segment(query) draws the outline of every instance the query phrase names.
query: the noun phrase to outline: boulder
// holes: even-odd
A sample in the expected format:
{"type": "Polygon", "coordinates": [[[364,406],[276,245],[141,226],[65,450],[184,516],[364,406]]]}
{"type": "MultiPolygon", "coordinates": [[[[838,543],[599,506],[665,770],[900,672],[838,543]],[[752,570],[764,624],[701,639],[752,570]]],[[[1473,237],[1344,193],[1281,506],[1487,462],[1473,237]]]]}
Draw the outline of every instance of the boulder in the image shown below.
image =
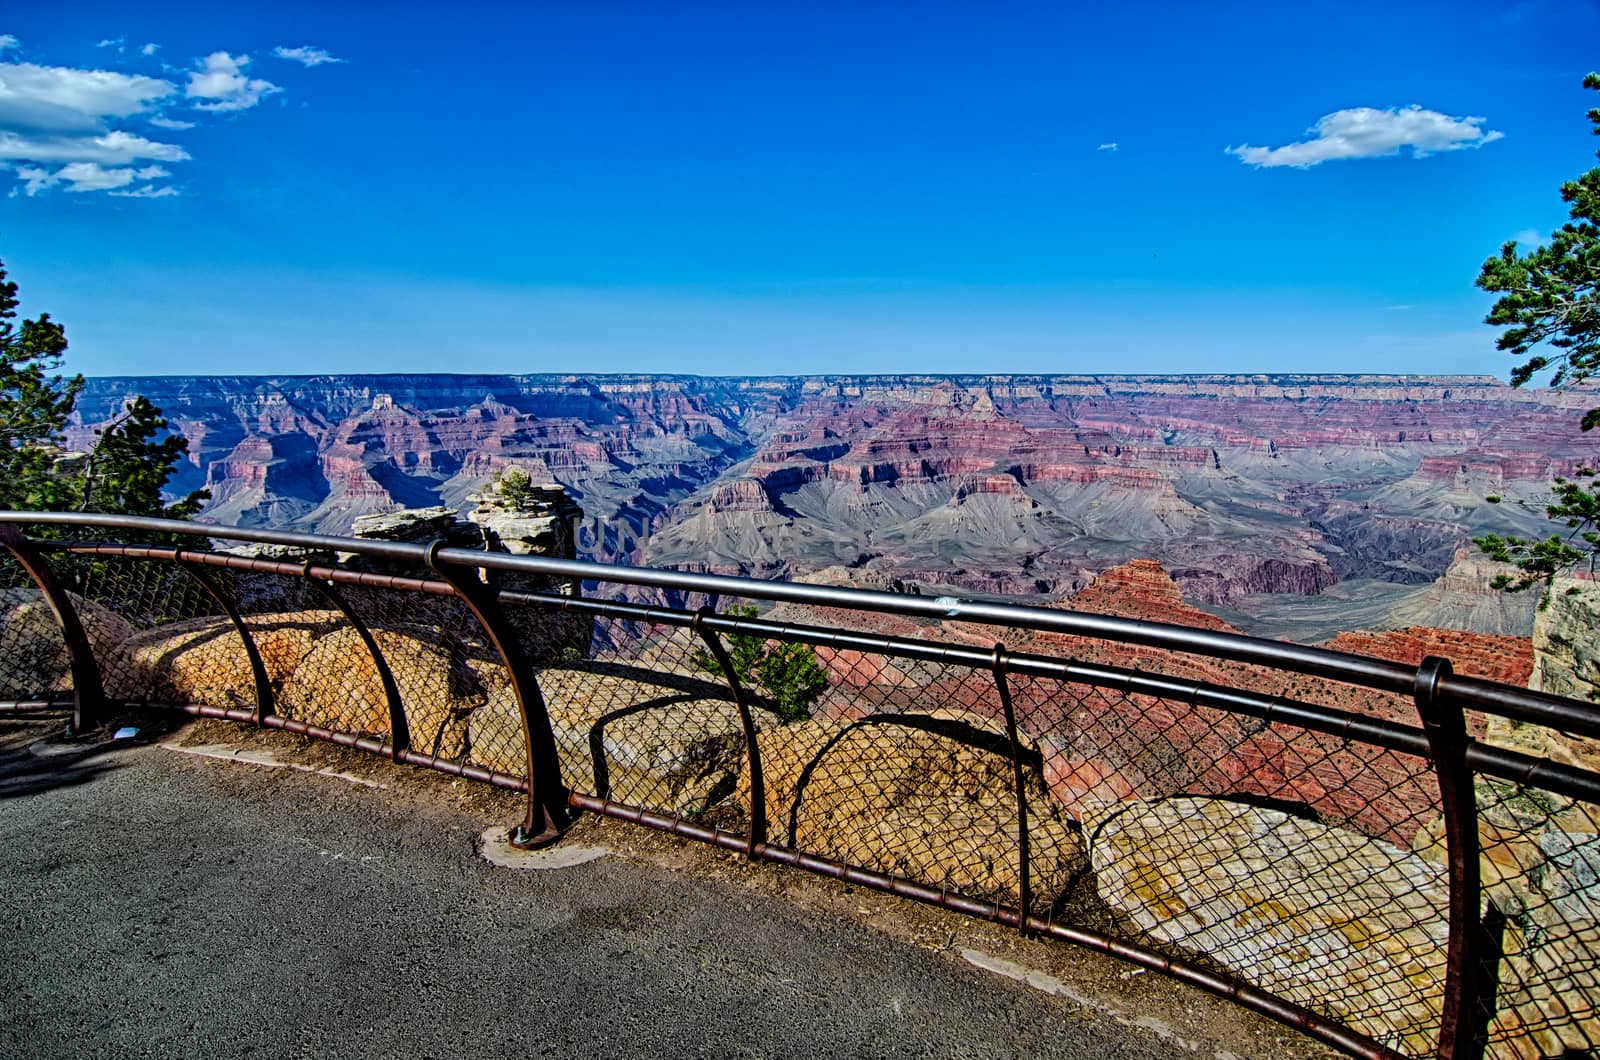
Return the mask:
{"type": "Polygon", "coordinates": [[[1215,799],[1172,798],[1128,802],[1088,816],[1084,824],[1100,896],[1154,942],[1210,958],[1255,986],[1328,1015],[1410,1055],[1428,1055],[1435,1050],[1444,980],[1448,925],[1448,883],[1442,867],[1415,854],[1357,833],[1265,808],[1215,799]]]}
{"type": "MultiPolygon", "coordinates": [[[[102,674],[108,696],[120,700],[220,706],[249,706],[255,704],[256,694],[253,674],[242,642],[227,617],[208,616],[154,627],[134,634],[102,656],[102,674]]],[[[340,624],[343,618],[333,611],[306,611],[245,616],[246,625],[258,650],[276,699],[298,668],[317,635],[340,624]]]]}
{"type": "MultiPolygon", "coordinates": [[[[693,819],[731,794],[745,758],[744,728],[736,704],[718,697],[720,686],[697,678],[660,673],[645,681],[641,671],[595,664],[585,669],[546,669],[537,676],[561,757],[563,781],[571,788],[693,819]]],[[[503,684],[490,690],[487,703],[473,712],[468,721],[472,760],[488,768],[519,776],[525,772],[522,727],[510,689],[503,684]]],[[[757,708],[753,717],[760,729],[777,723],[771,714],[757,708]]]]}
{"type": "MultiPolygon", "coordinates": [[[[69,660],[60,626],[41,593],[35,589],[15,588],[0,591],[0,699],[24,699],[71,691],[72,685],[69,660]]],[[[133,627],[116,613],[73,594],[69,595],[96,658],[100,660],[133,635],[133,627]]]]}
{"type": "MultiPolygon", "coordinates": [[[[455,666],[453,653],[445,647],[443,631],[420,629],[403,631],[378,629],[372,633],[395,681],[407,721],[412,750],[455,760],[465,752],[467,736],[466,713],[484,699],[482,689],[465,668],[455,666]]],[[[334,629],[317,638],[279,694],[279,713],[334,730],[388,735],[391,723],[382,682],[371,655],[355,631],[347,626],[334,629]]]]}
{"type": "MultiPolygon", "coordinates": [[[[1019,887],[1014,771],[1005,735],[991,719],[951,709],[928,716],[875,715],[856,721],[818,719],[765,731],[758,738],[770,840],[821,856],[989,900],[1017,902],[1019,887]]],[[[1084,864],[1082,844],[1075,828],[1059,814],[1040,777],[1036,751],[1025,771],[1031,857],[1030,875],[1036,908],[1053,903],[1084,864]]],[[[747,814],[753,813],[749,771],[742,770],[737,795],[747,814]]]]}

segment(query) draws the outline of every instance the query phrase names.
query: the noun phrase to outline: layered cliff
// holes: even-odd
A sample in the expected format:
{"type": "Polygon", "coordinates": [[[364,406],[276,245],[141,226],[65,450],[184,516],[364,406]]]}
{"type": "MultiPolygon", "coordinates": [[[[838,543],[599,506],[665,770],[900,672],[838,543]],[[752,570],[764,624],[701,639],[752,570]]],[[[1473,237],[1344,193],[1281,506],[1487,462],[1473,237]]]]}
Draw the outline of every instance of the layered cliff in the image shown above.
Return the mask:
{"type": "Polygon", "coordinates": [[[1144,556],[1160,560],[1191,599],[1218,607],[1265,594],[1314,595],[1353,578],[1422,586],[1440,577],[1475,532],[1536,533],[1549,477],[1600,457],[1596,442],[1577,431],[1574,410],[1586,396],[1513,389],[1479,377],[1281,376],[892,376],[720,379],[674,376],[426,376],[92,379],[79,404],[83,434],[137,391],[157,402],[191,441],[191,461],[175,487],[209,486],[214,497],[205,517],[227,522],[344,531],[359,515],[443,503],[458,506],[495,471],[513,463],[569,489],[586,510],[578,534],[579,552],[596,559],[770,576],[797,576],[834,566],[870,571],[898,583],[1016,596],[1069,592],[1118,564],[1144,556]]]}

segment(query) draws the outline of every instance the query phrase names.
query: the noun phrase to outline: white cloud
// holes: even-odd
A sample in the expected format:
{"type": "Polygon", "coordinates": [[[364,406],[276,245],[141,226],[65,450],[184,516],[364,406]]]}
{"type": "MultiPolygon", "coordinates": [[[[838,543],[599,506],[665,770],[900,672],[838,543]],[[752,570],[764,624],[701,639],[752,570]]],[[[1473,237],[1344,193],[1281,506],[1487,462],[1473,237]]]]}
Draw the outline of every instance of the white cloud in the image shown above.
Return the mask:
{"type": "MultiPolygon", "coordinates": [[[[158,138],[154,130],[188,131],[205,112],[245,111],[282,89],[268,81],[248,76],[249,55],[217,51],[195,61],[184,82],[177,70],[166,66],[173,79],[116,71],[0,61],[0,172],[15,174],[10,196],[33,196],[52,189],[82,193],[99,192],[134,198],[162,198],[180,194],[175,188],[159,183],[173,176],[165,165],[190,159],[186,147],[158,138]]],[[[339,61],[320,49],[307,48],[286,50],[308,65],[339,61]]],[[[130,51],[121,37],[100,42],[118,55],[130,51]]],[[[0,35],[0,55],[20,46],[14,35],[0,35]]],[[[147,57],[155,54],[160,46],[152,42],[131,49],[147,57]]]]}
{"type": "Polygon", "coordinates": [[[176,92],[176,85],[161,79],[102,70],[86,70],[21,63],[0,63],[0,129],[45,132],[86,132],[101,129],[105,118],[124,118],[144,111],[176,92]]]}
{"type": "Polygon", "coordinates": [[[254,107],[266,96],[281,91],[279,87],[265,80],[248,78],[243,71],[251,62],[249,55],[234,56],[224,51],[218,51],[197,62],[197,69],[190,73],[185,95],[189,98],[208,101],[195,104],[197,109],[220,112],[245,110],[254,107]]]}
{"type": "Polygon", "coordinates": [[[107,193],[114,197],[153,199],[179,195],[178,190],[170,186],[162,186],[158,187],[147,184],[130,191],[113,190],[107,193]]]}
{"type": "Polygon", "coordinates": [[[169,174],[159,165],[136,171],[133,164],[141,162],[180,162],[190,157],[184,148],[109,126],[114,122],[151,113],[176,94],[177,86],[162,79],[109,71],[44,66],[30,63],[0,63],[0,166],[14,161],[21,190],[29,196],[58,186],[72,192],[107,191],[169,174]]]}
{"type": "Polygon", "coordinates": [[[114,130],[98,136],[29,136],[0,128],[0,159],[37,162],[59,162],[82,161],[116,165],[142,160],[183,161],[190,157],[187,151],[175,145],[163,143],[119,130],[114,130]]]}
{"type": "Polygon", "coordinates": [[[1116,142],[1101,143],[1097,148],[1098,151],[1102,151],[1115,152],[1119,150],[1120,144],[1116,142]]]}
{"type": "Polygon", "coordinates": [[[24,181],[24,192],[30,196],[62,183],[68,192],[84,192],[107,191],[124,188],[138,181],[147,181],[171,175],[161,166],[149,166],[136,169],[132,167],[110,167],[91,162],[75,162],[63,166],[53,172],[42,167],[28,166],[18,167],[17,173],[24,181]]]}
{"type": "Polygon", "coordinates": [[[1544,237],[1535,229],[1529,228],[1517,232],[1511,238],[1517,242],[1523,249],[1530,249],[1542,243],[1544,237]]]}
{"type": "Polygon", "coordinates": [[[1408,146],[1417,159],[1434,153],[1470,147],[1478,147],[1502,138],[1502,132],[1482,129],[1485,117],[1453,117],[1412,104],[1403,108],[1380,109],[1364,107],[1343,109],[1324,116],[1310,129],[1311,139],[1274,148],[1245,145],[1225,149],[1251,166],[1308,168],[1329,160],[1391,156],[1408,146]]]}
{"type": "Polygon", "coordinates": [[[135,181],[135,171],[130,167],[110,168],[87,162],[75,162],[61,168],[55,175],[55,179],[67,183],[67,190],[71,192],[100,191],[123,187],[135,181]]]}
{"type": "MultiPolygon", "coordinates": [[[[21,186],[27,196],[31,196],[55,183],[55,176],[47,170],[38,167],[28,166],[19,166],[16,171],[19,178],[24,182],[21,186]]],[[[16,191],[14,187],[11,196],[15,197],[16,191]]]]}
{"type": "Polygon", "coordinates": [[[307,45],[291,48],[280,45],[274,48],[272,54],[282,59],[298,62],[307,67],[313,67],[328,63],[341,63],[347,61],[332,56],[323,48],[307,45]]]}
{"type": "Polygon", "coordinates": [[[122,37],[111,39],[102,39],[96,45],[97,48],[116,48],[121,50],[126,40],[122,37]]]}

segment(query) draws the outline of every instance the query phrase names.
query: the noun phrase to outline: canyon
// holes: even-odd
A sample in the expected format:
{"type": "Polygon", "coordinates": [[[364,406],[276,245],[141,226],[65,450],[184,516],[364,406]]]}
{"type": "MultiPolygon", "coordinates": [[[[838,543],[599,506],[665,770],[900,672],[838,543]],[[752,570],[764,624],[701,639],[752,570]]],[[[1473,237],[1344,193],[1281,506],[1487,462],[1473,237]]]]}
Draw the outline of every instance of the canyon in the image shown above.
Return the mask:
{"type": "Polygon", "coordinates": [[[577,552],[593,560],[1049,602],[1090,586],[1105,572],[1137,559],[1158,561],[1186,599],[1246,631],[1320,643],[1342,630],[1432,626],[1527,636],[1534,601],[1489,590],[1493,570],[1474,556],[1470,537],[1487,532],[1543,536],[1550,478],[1596,464],[1600,440],[1577,429],[1581,411],[1598,400],[1583,390],[1514,389],[1490,378],[1461,376],[901,376],[716,378],[679,375],[435,375],[275,377],[119,377],[88,380],[68,443],[83,448],[133,393],[151,398],[191,444],[172,489],[210,489],[204,521],[344,533],[360,515],[443,504],[458,508],[497,471],[517,465],[539,482],[561,483],[583,508],[577,552]]]}

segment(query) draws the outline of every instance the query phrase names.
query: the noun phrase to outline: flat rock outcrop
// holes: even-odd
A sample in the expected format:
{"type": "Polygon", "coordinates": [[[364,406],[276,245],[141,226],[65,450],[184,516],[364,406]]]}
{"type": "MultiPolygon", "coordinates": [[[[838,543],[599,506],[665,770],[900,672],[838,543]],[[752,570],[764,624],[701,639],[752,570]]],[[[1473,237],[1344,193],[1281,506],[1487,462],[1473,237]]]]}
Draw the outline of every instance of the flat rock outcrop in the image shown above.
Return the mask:
{"type": "MultiPolygon", "coordinates": [[[[972,895],[1015,903],[1018,897],[1017,828],[1013,772],[1004,735],[986,719],[956,711],[941,711],[934,717],[873,716],[854,722],[817,720],[769,729],[758,738],[770,836],[819,855],[972,895]]],[[[1047,795],[1035,761],[1027,776],[1032,891],[1037,905],[1047,908],[1085,863],[1078,832],[1047,795]]],[[[748,767],[740,775],[737,797],[748,815],[754,811],[748,767]]]]}
{"type": "MultiPolygon", "coordinates": [[[[696,818],[731,794],[745,758],[745,733],[739,711],[716,683],[687,675],[652,676],[631,668],[598,664],[582,669],[545,669],[536,677],[560,752],[564,783],[616,801],[696,818]]],[[[521,776],[526,771],[521,724],[510,688],[502,684],[492,689],[485,706],[473,711],[468,720],[472,760],[488,768],[521,776]]],[[[777,724],[771,713],[754,707],[751,718],[760,729],[777,724]]]]}
{"type": "Polygon", "coordinates": [[[1435,1048],[1447,942],[1448,885],[1442,868],[1404,849],[1358,834],[1264,808],[1218,800],[1177,798],[1119,804],[1084,821],[1100,896],[1156,943],[1210,956],[1247,981],[1293,1001],[1324,1010],[1368,1034],[1413,1055],[1429,1055],[1435,1048]]]}

